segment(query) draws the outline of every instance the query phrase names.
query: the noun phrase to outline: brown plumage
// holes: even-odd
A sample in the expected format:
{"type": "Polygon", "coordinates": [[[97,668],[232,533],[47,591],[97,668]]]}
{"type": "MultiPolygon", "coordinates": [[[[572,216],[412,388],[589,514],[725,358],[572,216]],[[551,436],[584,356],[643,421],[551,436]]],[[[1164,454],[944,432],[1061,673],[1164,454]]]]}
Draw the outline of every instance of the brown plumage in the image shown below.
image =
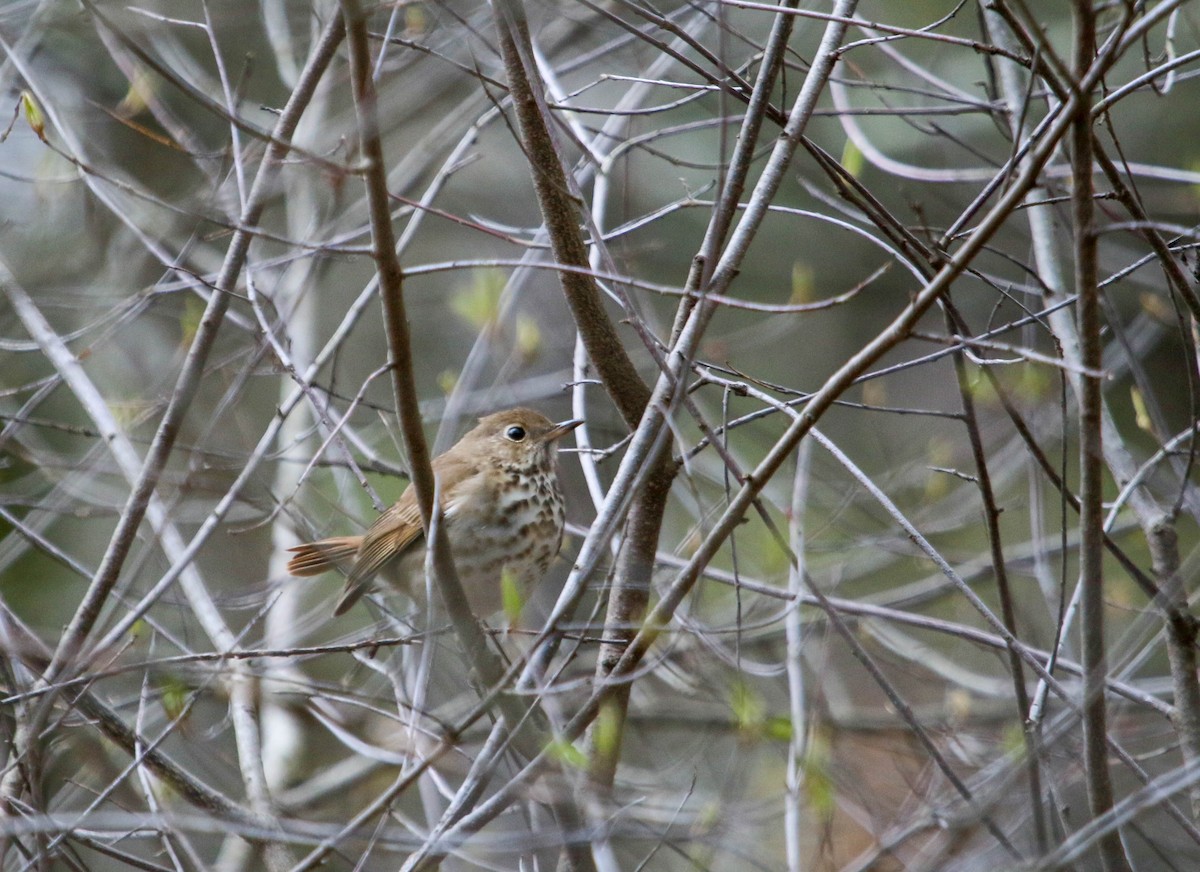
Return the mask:
{"type": "MultiPolygon", "coordinates": [[[[457,569],[475,615],[486,616],[501,607],[501,574],[508,573],[517,583],[528,584],[542,577],[560,547],[565,513],[556,467],[556,441],[581,423],[575,419],[555,424],[535,410],[517,408],[486,416],[455,445],[431,462],[439,486],[440,510],[457,569]]],[[[363,536],[334,537],[293,547],[287,571],[296,576],[312,576],[340,566],[348,570],[346,585],[333,613],[340,616],[363,596],[378,573],[414,598],[421,598],[424,590],[425,540],[415,493],[411,484],[395,504],[383,512],[363,536]]]]}

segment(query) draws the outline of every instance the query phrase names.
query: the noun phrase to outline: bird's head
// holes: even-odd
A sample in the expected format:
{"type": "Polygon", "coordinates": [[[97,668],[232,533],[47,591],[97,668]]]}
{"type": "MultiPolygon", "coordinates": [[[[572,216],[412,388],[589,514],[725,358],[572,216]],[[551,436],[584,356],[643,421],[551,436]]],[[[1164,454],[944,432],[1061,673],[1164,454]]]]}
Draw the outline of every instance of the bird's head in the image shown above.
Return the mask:
{"type": "Polygon", "coordinates": [[[481,418],[478,425],[463,438],[462,442],[476,455],[496,458],[503,466],[549,466],[555,457],[557,440],[581,424],[581,420],[572,419],[557,423],[551,421],[539,412],[525,408],[516,408],[491,414],[481,418]]]}

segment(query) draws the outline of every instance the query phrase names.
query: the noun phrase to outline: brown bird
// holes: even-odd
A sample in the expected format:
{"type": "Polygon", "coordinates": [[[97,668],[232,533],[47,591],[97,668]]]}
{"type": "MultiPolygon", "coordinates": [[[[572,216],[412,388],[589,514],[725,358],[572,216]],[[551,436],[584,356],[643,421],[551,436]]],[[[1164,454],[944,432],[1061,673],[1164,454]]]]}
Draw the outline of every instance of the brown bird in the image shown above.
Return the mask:
{"type": "MultiPolygon", "coordinates": [[[[540,579],[560,549],[565,513],[556,467],[556,441],[582,423],[579,419],[555,423],[531,409],[517,408],[481,417],[479,424],[431,464],[438,482],[442,520],[456,567],[473,612],[482,617],[499,610],[503,600],[501,579],[504,573],[523,586],[540,579]]],[[[294,576],[313,576],[337,567],[348,567],[348,579],[333,614],[342,615],[361,598],[379,572],[396,587],[419,600],[424,592],[425,540],[415,491],[411,483],[395,504],[381,514],[363,536],[334,537],[293,547],[287,570],[294,576]]]]}

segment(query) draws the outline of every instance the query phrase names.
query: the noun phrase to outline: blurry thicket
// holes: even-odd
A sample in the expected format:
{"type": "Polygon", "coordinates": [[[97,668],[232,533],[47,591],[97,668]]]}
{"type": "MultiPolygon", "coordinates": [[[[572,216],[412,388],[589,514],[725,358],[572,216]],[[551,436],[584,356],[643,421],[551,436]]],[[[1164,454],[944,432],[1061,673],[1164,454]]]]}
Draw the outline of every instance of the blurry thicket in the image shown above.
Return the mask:
{"type": "Polygon", "coordinates": [[[675,471],[652,570],[651,607],[709,542],[720,545],[631,677],[629,707],[601,706],[585,735],[570,725],[595,689],[599,645],[632,628],[604,622],[615,559],[598,564],[556,654],[515,696],[556,739],[541,778],[520,779],[524,747],[495,747],[505,709],[484,706],[445,616],[384,595],[334,621],[329,614],[341,580],[287,578],[284,548],[315,537],[358,532],[409,483],[381,311],[347,43],[336,39],[339,4],[290,2],[13,3],[0,8],[0,80],[13,123],[0,147],[0,727],[0,848],[3,868],[392,868],[449,854],[450,868],[552,868],[561,853],[592,868],[974,869],[1114,862],[1113,821],[1095,817],[1097,722],[1124,849],[1137,868],[1192,868],[1200,854],[1200,708],[1191,617],[1200,499],[1195,490],[1197,113],[1200,7],[1190,0],[1102,5],[1095,17],[1104,75],[1086,83],[1094,155],[1060,119],[1072,92],[1080,27],[1067,4],[903,2],[805,3],[794,17],[756,3],[400,2],[366,10],[374,84],[421,411],[433,451],[445,450],[481,414],[518,404],[585,421],[579,451],[560,454],[573,532],[544,585],[487,622],[506,663],[528,655],[597,513],[632,494],[609,493],[632,430],[585,351],[559,283],[525,129],[510,100],[500,37],[529,16],[523,58],[572,184],[566,193],[609,319],[646,386],[653,386],[689,311],[711,315],[678,367],[664,435],[675,471]],[[803,141],[772,190],[761,180],[807,77],[822,88],[803,141]],[[749,477],[823,388],[835,402],[765,480],[749,477]],[[1080,611],[1080,556],[1102,539],[1108,535],[1099,597],[1080,611]],[[725,200],[768,208],[745,237],[713,235],[725,200]],[[1081,484],[1080,434],[1103,433],[1101,495],[1081,484]],[[152,492],[130,500],[174,410],[180,423],[152,492]],[[1086,639],[1107,654],[1107,697],[1085,699],[1086,639]],[[1094,186],[1095,260],[1074,236],[1085,178],[1094,186]],[[849,16],[831,77],[811,73],[822,37],[849,16]],[[303,108],[287,149],[263,161],[289,99],[303,108]],[[1095,266],[1100,323],[1090,335],[1075,290],[1095,266]],[[723,530],[721,515],[745,488],[761,489],[744,522],[723,530]],[[1101,385],[1104,423],[1079,427],[1086,384],[1101,385]],[[782,69],[757,103],[761,60],[782,44],[782,69]],[[713,298],[688,308],[720,263],[736,265],[713,298]],[[949,262],[958,273],[935,302],[920,299],[949,262]],[[1081,488],[1107,516],[1080,521],[1081,488]],[[194,394],[180,389],[189,366],[200,366],[194,394]]]}

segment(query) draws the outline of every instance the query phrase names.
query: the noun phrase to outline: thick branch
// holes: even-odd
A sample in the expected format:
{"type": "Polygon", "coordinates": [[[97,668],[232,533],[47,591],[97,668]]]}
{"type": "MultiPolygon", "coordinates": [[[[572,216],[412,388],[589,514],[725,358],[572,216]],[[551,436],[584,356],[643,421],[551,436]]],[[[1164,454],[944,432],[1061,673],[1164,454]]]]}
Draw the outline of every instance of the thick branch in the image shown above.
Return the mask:
{"type": "Polygon", "coordinates": [[[638,424],[650,398],[650,389],[638,374],[603,306],[601,290],[592,276],[579,216],[580,197],[569,181],[547,120],[549,116],[541,91],[533,83],[539,81],[529,51],[523,50],[529,43],[526,18],[520,0],[500,0],[496,3],[498,36],[512,98],[538,201],[556,262],[576,269],[558,273],[562,289],[590,358],[626,424],[632,429],[638,424]]]}

